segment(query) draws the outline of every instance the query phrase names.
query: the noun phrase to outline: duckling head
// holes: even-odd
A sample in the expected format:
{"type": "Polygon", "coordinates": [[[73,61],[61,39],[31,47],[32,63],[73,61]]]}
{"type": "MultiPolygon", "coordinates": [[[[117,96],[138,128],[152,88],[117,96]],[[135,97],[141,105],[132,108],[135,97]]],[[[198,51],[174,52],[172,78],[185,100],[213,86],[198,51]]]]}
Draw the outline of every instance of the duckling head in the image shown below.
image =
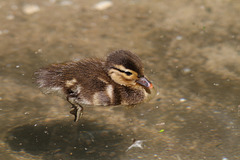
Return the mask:
{"type": "Polygon", "coordinates": [[[110,54],[107,58],[106,64],[107,66],[108,71],[107,71],[109,76],[110,76],[113,81],[121,85],[130,87],[137,88],[140,86],[149,89],[153,88],[153,86],[151,82],[144,76],[144,70],[143,65],[139,57],[129,51],[123,50],[119,50],[110,54]]]}

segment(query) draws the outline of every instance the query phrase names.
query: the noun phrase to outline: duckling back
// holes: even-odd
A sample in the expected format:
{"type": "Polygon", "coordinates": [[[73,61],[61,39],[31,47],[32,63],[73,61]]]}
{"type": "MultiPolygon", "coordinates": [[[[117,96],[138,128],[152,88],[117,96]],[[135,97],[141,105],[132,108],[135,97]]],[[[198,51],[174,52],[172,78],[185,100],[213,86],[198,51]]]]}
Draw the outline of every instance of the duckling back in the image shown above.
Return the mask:
{"type": "Polygon", "coordinates": [[[83,104],[94,105],[115,105],[120,102],[114,101],[114,84],[111,84],[111,79],[107,74],[104,68],[105,62],[97,59],[88,59],[82,61],[76,62],[72,62],[60,64],[54,64],[49,66],[45,68],[42,68],[35,72],[36,81],[39,87],[46,93],[51,93],[56,92],[62,95],[76,98],[77,103],[83,104]]]}

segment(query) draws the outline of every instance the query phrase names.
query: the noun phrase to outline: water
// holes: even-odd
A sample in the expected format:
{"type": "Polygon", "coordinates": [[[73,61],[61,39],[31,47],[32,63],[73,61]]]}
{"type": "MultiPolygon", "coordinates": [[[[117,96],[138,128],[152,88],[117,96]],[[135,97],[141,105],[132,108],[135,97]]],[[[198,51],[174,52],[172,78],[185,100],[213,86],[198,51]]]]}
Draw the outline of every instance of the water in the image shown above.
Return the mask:
{"type": "Polygon", "coordinates": [[[240,159],[239,133],[240,115],[240,39],[239,34],[240,22],[238,16],[240,12],[240,2],[230,1],[161,1],[151,0],[113,1],[113,5],[102,11],[95,10],[93,6],[100,1],[54,0],[32,1],[2,0],[0,4],[0,62],[0,117],[0,159],[52,159],[87,159],[119,159],[124,160],[151,159],[190,160],[195,159],[218,160],[231,160],[240,159]],[[127,49],[138,54],[144,62],[146,75],[152,80],[157,90],[157,95],[149,102],[132,108],[122,107],[95,107],[85,108],[84,116],[79,123],[73,123],[73,116],[69,114],[69,104],[59,97],[52,95],[43,95],[34,83],[33,72],[44,65],[89,57],[104,57],[110,52],[117,49],[127,49]],[[142,146],[129,148],[135,141],[142,141],[142,146]]]}

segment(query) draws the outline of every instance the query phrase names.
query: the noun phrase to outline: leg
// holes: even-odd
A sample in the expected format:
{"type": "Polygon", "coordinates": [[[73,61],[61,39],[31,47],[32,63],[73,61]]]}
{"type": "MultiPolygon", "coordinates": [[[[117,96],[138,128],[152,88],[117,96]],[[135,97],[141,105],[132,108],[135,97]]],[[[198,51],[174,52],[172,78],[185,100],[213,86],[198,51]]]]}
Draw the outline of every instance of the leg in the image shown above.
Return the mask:
{"type": "Polygon", "coordinates": [[[77,122],[83,115],[83,107],[79,104],[78,104],[74,101],[74,97],[71,97],[67,96],[67,100],[72,106],[72,108],[70,112],[72,114],[75,116],[74,122],[77,122]]]}
{"type": "Polygon", "coordinates": [[[77,122],[83,115],[83,107],[80,105],[72,105],[72,108],[70,112],[72,114],[75,116],[74,121],[75,122],[77,122]]]}

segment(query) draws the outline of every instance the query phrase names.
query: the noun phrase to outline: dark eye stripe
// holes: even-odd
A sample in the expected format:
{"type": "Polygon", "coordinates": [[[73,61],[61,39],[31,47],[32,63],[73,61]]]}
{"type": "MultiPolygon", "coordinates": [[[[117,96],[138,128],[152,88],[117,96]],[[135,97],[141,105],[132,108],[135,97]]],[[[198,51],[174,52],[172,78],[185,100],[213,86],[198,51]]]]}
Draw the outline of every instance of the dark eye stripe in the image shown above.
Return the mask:
{"type": "Polygon", "coordinates": [[[131,76],[132,74],[133,73],[126,71],[128,72],[125,72],[126,75],[131,76]]]}
{"type": "Polygon", "coordinates": [[[124,71],[114,67],[112,67],[113,69],[118,70],[118,71],[126,74],[127,76],[131,76],[132,74],[132,73],[128,71],[124,71]]]}

